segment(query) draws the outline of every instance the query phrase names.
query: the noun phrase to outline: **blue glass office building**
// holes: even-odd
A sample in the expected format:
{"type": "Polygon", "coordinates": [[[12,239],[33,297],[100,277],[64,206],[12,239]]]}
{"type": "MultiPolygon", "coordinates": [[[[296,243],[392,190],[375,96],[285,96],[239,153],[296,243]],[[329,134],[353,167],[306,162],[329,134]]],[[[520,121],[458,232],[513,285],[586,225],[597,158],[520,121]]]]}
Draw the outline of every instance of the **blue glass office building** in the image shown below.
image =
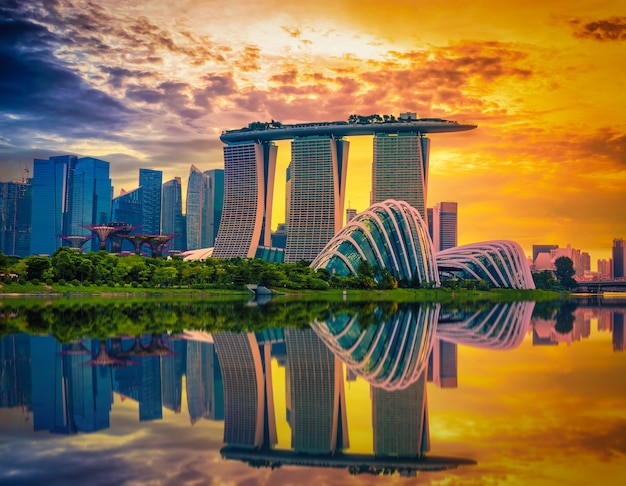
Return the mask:
{"type": "MultiPolygon", "coordinates": [[[[108,162],[89,157],[78,159],[73,174],[70,195],[70,204],[68,214],[68,225],[63,234],[72,235],[90,236],[91,231],[83,226],[96,225],[102,225],[110,222],[111,214],[112,185],[109,173],[110,166],[108,162]]],[[[99,251],[99,241],[95,238],[91,242],[91,251],[99,251]]]]}
{"type": "Polygon", "coordinates": [[[70,155],[51,157],[47,160],[39,159],[34,160],[32,184],[32,225],[30,254],[52,254],[61,244],[61,239],[59,235],[63,235],[64,221],[67,217],[72,175],[78,158],[70,155]]]}
{"type": "Polygon", "coordinates": [[[161,220],[161,201],[162,179],[162,171],[152,170],[153,169],[140,168],[139,173],[139,186],[143,189],[142,194],[142,224],[141,233],[155,235],[161,234],[160,228],[161,220]]]}

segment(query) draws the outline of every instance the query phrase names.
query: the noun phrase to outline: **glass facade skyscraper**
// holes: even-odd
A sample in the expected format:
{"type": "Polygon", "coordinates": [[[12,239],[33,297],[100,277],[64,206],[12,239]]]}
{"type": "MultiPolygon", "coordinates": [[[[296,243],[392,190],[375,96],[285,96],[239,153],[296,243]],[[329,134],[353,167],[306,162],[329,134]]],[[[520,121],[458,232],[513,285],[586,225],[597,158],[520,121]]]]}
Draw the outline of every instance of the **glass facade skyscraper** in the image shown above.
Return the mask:
{"type": "Polygon", "coordinates": [[[160,228],[161,218],[161,202],[162,180],[162,171],[144,168],[140,168],[139,173],[139,186],[143,189],[142,194],[142,225],[141,232],[145,234],[156,235],[161,234],[160,228]]]}
{"type": "Polygon", "coordinates": [[[216,169],[210,170],[204,172],[202,206],[202,248],[214,247],[219,229],[223,209],[224,197],[224,169],[216,169]]]}
{"type": "Polygon", "coordinates": [[[68,234],[63,232],[69,206],[70,191],[72,175],[77,161],[77,156],[67,155],[63,156],[51,157],[47,160],[43,159],[34,159],[32,186],[32,225],[30,254],[52,254],[61,244],[61,239],[59,235],[68,234]]]}
{"type": "Polygon", "coordinates": [[[343,225],[345,190],[348,159],[349,142],[329,136],[295,138],[292,142],[292,158],[290,166],[290,206],[287,224],[287,237],[285,255],[285,262],[313,261],[324,247],[343,225]]]}
{"type": "MultiPolygon", "coordinates": [[[[142,204],[143,198],[142,196],[143,188],[140,187],[131,191],[124,191],[112,200],[112,221],[116,223],[125,223],[130,225],[135,228],[140,228],[142,224],[143,218],[142,204]]],[[[122,251],[134,251],[134,246],[129,242],[123,239],[122,244],[122,251]]],[[[138,233],[139,229],[132,229],[130,234],[138,233]]]]}
{"type": "MultiPolygon", "coordinates": [[[[89,157],[77,159],[73,174],[69,200],[68,225],[64,233],[65,235],[89,236],[92,232],[83,226],[106,224],[110,222],[111,214],[112,185],[109,173],[110,163],[101,160],[89,157]]],[[[91,250],[96,252],[99,248],[99,242],[94,238],[91,243],[91,250]]]]}
{"type": "Polygon", "coordinates": [[[371,204],[377,203],[392,199],[404,201],[417,209],[424,220],[427,221],[426,209],[429,154],[429,139],[416,132],[408,133],[376,133],[373,142],[372,191],[371,204]]]}
{"type": "Polygon", "coordinates": [[[15,255],[20,257],[24,257],[28,256],[30,251],[32,190],[30,182],[0,182],[0,251],[6,255],[15,255]]]}
{"type": "Polygon", "coordinates": [[[224,169],[218,169],[201,172],[198,168],[192,165],[190,171],[187,192],[186,208],[187,230],[187,249],[197,249],[214,247],[219,230],[224,202],[224,169]]]}
{"type": "Polygon", "coordinates": [[[181,179],[178,177],[164,183],[162,190],[162,220],[161,227],[164,235],[178,235],[170,243],[170,248],[177,250],[181,250],[186,249],[186,232],[183,225],[182,204],[182,196],[181,179]]]}

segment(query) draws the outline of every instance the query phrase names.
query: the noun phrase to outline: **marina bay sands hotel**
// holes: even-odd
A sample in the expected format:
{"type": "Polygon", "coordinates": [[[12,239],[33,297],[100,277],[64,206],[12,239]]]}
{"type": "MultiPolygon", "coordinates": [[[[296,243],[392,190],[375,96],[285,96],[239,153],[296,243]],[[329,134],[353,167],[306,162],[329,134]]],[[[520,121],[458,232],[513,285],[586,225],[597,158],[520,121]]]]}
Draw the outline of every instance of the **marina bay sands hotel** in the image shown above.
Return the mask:
{"type": "Polygon", "coordinates": [[[477,126],[434,118],[418,119],[415,113],[402,113],[399,118],[359,117],[350,122],[309,123],[286,125],[277,122],[267,123],[252,123],[247,128],[224,131],[220,138],[224,145],[224,202],[221,222],[213,252],[214,257],[222,258],[243,257],[258,257],[271,250],[271,224],[272,206],[278,148],[274,142],[280,140],[291,140],[291,157],[289,183],[287,194],[286,245],[283,258],[285,262],[312,261],[343,225],[349,142],[343,137],[373,135],[373,157],[371,203],[381,202],[387,199],[403,200],[418,209],[425,221],[430,140],[425,136],[430,133],[444,133],[471,130],[477,126]]]}

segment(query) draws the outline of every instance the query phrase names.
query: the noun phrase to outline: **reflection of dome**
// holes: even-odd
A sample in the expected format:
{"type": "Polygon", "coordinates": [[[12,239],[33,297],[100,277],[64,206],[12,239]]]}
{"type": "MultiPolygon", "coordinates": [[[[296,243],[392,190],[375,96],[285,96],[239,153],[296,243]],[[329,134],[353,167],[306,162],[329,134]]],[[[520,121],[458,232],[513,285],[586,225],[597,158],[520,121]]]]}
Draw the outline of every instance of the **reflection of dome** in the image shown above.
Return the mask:
{"type": "Polygon", "coordinates": [[[354,315],[340,314],[323,321],[314,321],[311,326],[326,344],[347,366],[374,386],[390,390],[406,388],[417,380],[427,364],[440,308],[439,304],[432,305],[400,305],[398,309],[386,317],[380,307],[376,308],[372,316],[365,316],[363,312],[354,315]]]}
{"type": "Polygon", "coordinates": [[[326,246],[311,265],[314,269],[323,268],[343,276],[357,273],[358,266],[363,261],[368,261],[372,266],[389,269],[397,278],[420,282],[439,282],[434,254],[427,227],[418,211],[404,201],[387,200],[381,203],[374,204],[351,220],[326,246]]]}
{"type": "Polygon", "coordinates": [[[471,244],[452,248],[438,252],[436,256],[439,272],[443,274],[449,272],[453,274],[460,274],[461,278],[474,279],[481,279],[491,282],[494,286],[521,289],[534,289],[535,287],[527,260],[521,247],[515,242],[502,240],[471,244]]]}
{"type": "Polygon", "coordinates": [[[495,304],[486,310],[469,312],[456,315],[447,323],[444,316],[437,326],[437,337],[446,341],[474,347],[494,349],[513,349],[520,345],[523,340],[532,316],[535,301],[522,301],[511,303],[495,304]]]}

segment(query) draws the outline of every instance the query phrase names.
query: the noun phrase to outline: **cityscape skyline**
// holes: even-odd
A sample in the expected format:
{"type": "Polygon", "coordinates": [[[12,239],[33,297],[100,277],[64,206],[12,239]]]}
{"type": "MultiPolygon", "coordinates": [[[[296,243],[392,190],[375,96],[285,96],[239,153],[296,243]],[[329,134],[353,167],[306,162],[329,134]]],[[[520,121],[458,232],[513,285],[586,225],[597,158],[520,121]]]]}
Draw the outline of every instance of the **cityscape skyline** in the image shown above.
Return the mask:
{"type": "MultiPolygon", "coordinates": [[[[187,168],[194,163],[206,170],[222,168],[220,132],[258,121],[342,120],[351,114],[417,112],[420,117],[440,117],[479,125],[473,132],[432,137],[428,206],[437,201],[456,201],[463,209],[459,224],[459,244],[503,238],[517,241],[529,255],[532,244],[545,242],[585,249],[596,259],[611,257],[611,241],[626,234],[626,223],[620,213],[626,200],[623,154],[626,129],[619,106],[620,86],[621,68],[614,60],[624,56],[626,22],[616,1],[594,4],[580,0],[567,5],[567,15],[558,2],[511,2],[504,11],[484,2],[474,5],[470,16],[465,3],[434,4],[419,10],[420,26],[415,30],[416,4],[402,1],[391,9],[382,3],[356,7],[352,0],[274,6],[274,2],[258,0],[255,5],[279,12],[270,20],[246,16],[247,9],[193,2],[174,8],[163,1],[143,2],[130,6],[111,0],[96,5],[63,1],[37,8],[29,2],[1,3],[3,64],[10,67],[0,83],[1,107],[0,180],[19,180],[35,158],[72,154],[110,161],[112,183],[116,190],[133,186],[140,166],[163,171],[163,181],[181,177],[185,195],[187,168]],[[216,8],[229,13],[216,22],[211,12],[216,8]],[[19,52],[29,54],[27,65],[19,52]],[[450,10],[461,14],[450,19],[450,10]]],[[[359,212],[369,206],[372,152],[369,140],[346,137],[351,145],[346,197],[359,212]]],[[[273,223],[281,223],[284,200],[276,188],[273,223]]],[[[276,172],[280,179],[288,164],[288,151],[280,149],[276,172]]]]}

